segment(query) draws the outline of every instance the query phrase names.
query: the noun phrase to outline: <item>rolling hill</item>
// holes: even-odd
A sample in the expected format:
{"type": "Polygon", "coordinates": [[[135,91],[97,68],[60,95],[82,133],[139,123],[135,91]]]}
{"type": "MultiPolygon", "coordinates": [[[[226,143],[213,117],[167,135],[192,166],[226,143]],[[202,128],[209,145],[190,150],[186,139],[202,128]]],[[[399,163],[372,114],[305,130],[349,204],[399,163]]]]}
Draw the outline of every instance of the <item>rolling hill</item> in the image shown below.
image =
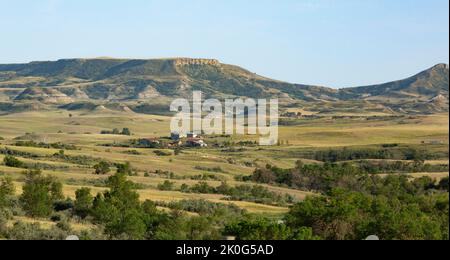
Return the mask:
{"type": "Polygon", "coordinates": [[[56,106],[61,108],[94,107],[114,103],[123,104],[138,112],[148,113],[158,108],[164,108],[175,97],[184,97],[189,98],[193,90],[201,90],[208,97],[222,98],[241,97],[263,98],[278,97],[283,105],[292,106],[309,106],[323,107],[327,110],[337,110],[341,107],[357,107],[368,110],[388,111],[395,113],[430,113],[448,111],[449,72],[448,65],[440,64],[407,79],[379,85],[342,89],[338,90],[325,87],[295,84],[270,79],[256,74],[237,66],[223,64],[216,60],[181,58],[168,59],[136,60],[103,58],[99,59],[71,59],[23,64],[10,64],[0,65],[0,110],[7,112],[14,112],[18,110],[56,106]]]}
{"type": "Polygon", "coordinates": [[[439,64],[431,68],[416,75],[406,79],[379,85],[375,85],[363,87],[351,88],[353,89],[346,89],[362,98],[373,97],[386,97],[393,98],[391,97],[404,98],[424,98],[428,99],[439,96],[444,96],[448,98],[449,90],[449,67],[445,64],[439,64]]]}

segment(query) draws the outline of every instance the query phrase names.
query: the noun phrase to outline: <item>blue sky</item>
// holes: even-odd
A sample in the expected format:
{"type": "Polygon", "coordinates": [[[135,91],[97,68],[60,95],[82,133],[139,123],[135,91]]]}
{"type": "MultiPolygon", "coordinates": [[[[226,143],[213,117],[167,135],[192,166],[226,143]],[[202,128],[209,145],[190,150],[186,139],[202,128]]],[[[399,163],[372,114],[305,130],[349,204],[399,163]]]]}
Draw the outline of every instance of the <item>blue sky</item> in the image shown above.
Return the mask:
{"type": "Polygon", "coordinates": [[[19,63],[37,60],[52,60],[63,58],[110,56],[132,58],[189,57],[216,58],[225,63],[236,64],[262,75],[290,82],[323,85],[334,87],[347,87],[379,83],[406,77],[441,62],[449,63],[449,0],[443,0],[130,0],[0,0],[0,63],[19,63]]]}

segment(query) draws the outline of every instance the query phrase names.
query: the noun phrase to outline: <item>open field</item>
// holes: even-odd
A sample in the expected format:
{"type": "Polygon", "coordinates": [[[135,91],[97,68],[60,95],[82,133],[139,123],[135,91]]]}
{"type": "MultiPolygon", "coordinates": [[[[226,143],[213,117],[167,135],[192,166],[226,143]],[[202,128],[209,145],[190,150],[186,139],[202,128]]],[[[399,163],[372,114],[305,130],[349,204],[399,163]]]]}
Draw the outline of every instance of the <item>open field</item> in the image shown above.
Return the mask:
{"type": "MultiPolygon", "coordinates": [[[[272,215],[280,215],[288,211],[287,206],[273,206],[241,201],[225,201],[226,196],[218,194],[204,194],[184,193],[177,191],[161,191],[157,187],[169,178],[154,173],[159,172],[170,173],[177,178],[170,178],[176,190],[184,184],[192,186],[200,181],[194,177],[208,174],[216,177],[204,181],[213,187],[218,187],[224,181],[233,186],[244,185],[248,183],[235,180],[237,176],[250,176],[256,168],[271,164],[285,169],[294,167],[297,161],[301,160],[305,163],[323,163],[311,159],[303,158],[298,154],[323,149],[336,149],[344,147],[369,147],[387,144],[409,145],[434,152],[448,155],[449,131],[449,121],[448,114],[408,117],[383,117],[367,119],[357,119],[324,117],[316,119],[298,119],[293,126],[280,126],[280,135],[281,145],[269,147],[246,146],[233,152],[222,148],[186,149],[180,155],[160,156],[154,153],[155,149],[132,148],[103,146],[109,144],[122,143],[132,139],[156,137],[165,137],[169,135],[169,117],[146,115],[131,113],[113,113],[109,114],[53,111],[46,112],[32,112],[0,116],[0,137],[4,138],[0,143],[0,149],[8,149],[31,155],[27,157],[17,156],[25,164],[44,166],[44,174],[56,177],[64,183],[64,194],[74,199],[75,190],[81,187],[90,187],[95,192],[102,192],[105,188],[97,186],[108,177],[95,175],[92,166],[54,158],[60,149],[15,146],[16,138],[46,143],[59,143],[75,145],[77,150],[65,150],[64,154],[71,157],[87,156],[93,160],[103,160],[113,163],[130,162],[137,175],[129,177],[131,181],[144,185],[139,191],[141,199],[165,202],[187,199],[203,199],[215,202],[234,204],[253,213],[272,215]],[[99,134],[103,130],[126,127],[131,130],[134,136],[106,135],[99,134]],[[214,172],[207,171],[214,168],[220,169],[214,172]]],[[[290,194],[297,202],[315,193],[268,185],[262,185],[271,191],[280,194],[290,194]]],[[[20,187],[23,181],[22,169],[7,167],[0,164],[0,174],[12,177],[20,187]]],[[[227,139],[233,143],[258,140],[256,136],[232,136],[227,139]]],[[[448,173],[413,173],[413,177],[429,176],[438,180],[448,175],[448,173]]],[[[426,162],[435,165],[448,164],[448,158],[440,158],[426,162]]],[[[3,162],[4,155],[0,155],[0,161],[3,162]]],[[[205,141],[211,141],[207,136],[205,141]]]]}

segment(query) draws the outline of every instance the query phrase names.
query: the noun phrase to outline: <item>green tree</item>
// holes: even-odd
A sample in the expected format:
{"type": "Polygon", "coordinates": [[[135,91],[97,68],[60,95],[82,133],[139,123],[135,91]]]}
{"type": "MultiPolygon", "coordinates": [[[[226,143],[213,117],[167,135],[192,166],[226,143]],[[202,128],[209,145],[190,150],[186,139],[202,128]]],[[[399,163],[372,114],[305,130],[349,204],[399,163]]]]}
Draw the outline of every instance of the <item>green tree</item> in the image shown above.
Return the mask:
{"type": "Polygon", "coordinates": [[[117,173],[123,175],[132,176],[133,174],[133,170],[131,164],[128,162],[127,162],[123,164],[116,164],[117,169],[117,173]]]}
{"type": "Polygon", "coordinates": [[[121,135],[131,136],[131,132],[129,128],[123,128],[122,133],[121,131],[121,135]]]}
{"type": "Polygon", "coordinates": [[[447,178],[443,178],[439,183],[438,188],[442,190],[447,190],[445,191],[449,192],[449,177],[445,177],[447,178]]]}
{"type": "Polygon", "coordinates": [[[74,203],[74,213],[82,218],[86,218],[89,214],[92,208],[93,203],[94,199],[92,195],[91,194],[91,189],[87,188],[82,188],[76,191],[76,199],[74,203]]]}
{"type": "Polygon", "coordinates": [[[0,209],[4,207],[8,206],[8,198],[14,195],[15,193],[15,187],[13,183],[11,178],[7,177],[3,177],[5,178],[0,179],[0,209]]]}
{"type": "Polygon", "coordinates": [[[110,167],[110,166],[108,162],[102,161],[100,162],[94,166],[95,172],[95,174],[100,175],[105,175],[111,172],[110,167]]]}
{"type": "MultiPolygon", "coordinates": [[[[408,195],[401,192],[397,194],[383,190],[390,196],[376,195],[366,195],[359,192],[354,192],[337,189],[332,191],[329,196],[311,197],[295,205],[286,217],[287,223],[293,229],[305,227],[313,228],[314,233],[327,240],[362,240],[371,235],[376,235],[385,240],[440,240],[448,237],[448,194],[442,195],[408,195]]],[[[394,189],[402,189],[396,185],[394,189]]],[[[398,184],[402,182],[394,182],[398,184]]]]}
{"type": "Polygon", "coordinates": [[[218,239],[220,238],[220,234],[218,229],[214,227],[214,223],[207,217],[201,216],[200,217],[196,217],[188,219],[187,220],[185,226],[184,224],[186,231],[186,239],[191,240],[199,240],[218,239]]]}
{"type": "Polygon", "coordinates": [[[23,192],[20,200],[22,204],[24,209],[29,216],[36,217],[48,217],[53,211],[53,206],[55,202],[64,198],[62,192],[62,184],[54,178],[42,176],[41,170],[30,170],[26,173],[25,184],[23,187],[23,192]]]}
{"type": "Polygon", "coordinates": [[[118,173],[109,178],[107,183],[110,190],[102,194],[100,194],[94,199],[93,208],[93,215],[97,221],[105,225],[105,231],[109,236],[130,239],[142,239],[145,237],[146,229],[147,228],[144,219],[144,213],[142,209],[138,194],[134,189],[136,185],[130,181],[128,181],[126,175],[122,173],[118,173]]]}
{"type": "Polygon", "coordinates": [[[120,134],[120,130],[116,128],[114,128],[112,132],[113,135],[119,135],[120,134]]]}
{"type": "Polygon", "coordinates": [[[292,240],[304,241],[319,240],[323,239],[313,233],[313,229],[311,228],[306,227],[302,227],[293,231],[293,235],[292,240]]]}
{"type": "Polygon", "coordinates": [[[237,240],[291,240],[295,239],[302,240],[315,240],[320,239],[313,235],[311,229],[304,228],[294,231],[287,226],[283,223],[277,223],[265,218],[257,217],[255,218],[251,218],[239,221],[239,222],[228,225],[225,228],[225,234],[235,236],[237,240]]]}

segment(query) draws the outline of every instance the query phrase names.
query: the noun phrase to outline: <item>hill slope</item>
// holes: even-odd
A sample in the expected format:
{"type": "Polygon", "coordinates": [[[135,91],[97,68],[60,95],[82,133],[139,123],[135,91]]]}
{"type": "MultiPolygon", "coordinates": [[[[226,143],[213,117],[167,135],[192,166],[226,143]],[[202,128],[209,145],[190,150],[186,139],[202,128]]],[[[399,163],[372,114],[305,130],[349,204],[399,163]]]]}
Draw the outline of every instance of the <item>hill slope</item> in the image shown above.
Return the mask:
{"type": "Polygon", "coordinates": [[[343,102],[363,102],[361,106],[378,107],[383,110],[402,112],[410,111],[426,113],[448,111],[448,65],[441,64],[407,79],[380,85],[343,89],[339,90],[316,86],[292,84],[263,77],[236,66],[223,64],[216,60],[204,59],[177,58],[171,59],[136,60],[114,59],[72,59],[24,64],[0,65],[0,103],[39,102],[45,104],[53,104],[66,105],[71,103],[88,102],[98,103],[107,102],[132,103],[136,104],[149,103],[166,103],[175,97],[190,97],[193,90],[202,90],[207,97],[223,98],[232,97],[243,97],[264,98],[279,97],[282,104],[308,103],[317,104],[325,103],[329,107],[343,106],[343,102]]]}
{"type": "Polygon", "coordinates": [[[409,78],[402,80],[383,84],[347,89],[350,92],[359,95],[359,97],[386,97],[390,98],[394,97],[403,98],[424,98],[428,99],[436,97],[440,95],[448,97],[449,93],[449,67],[445,64],[440,64],[409,78]]]}

